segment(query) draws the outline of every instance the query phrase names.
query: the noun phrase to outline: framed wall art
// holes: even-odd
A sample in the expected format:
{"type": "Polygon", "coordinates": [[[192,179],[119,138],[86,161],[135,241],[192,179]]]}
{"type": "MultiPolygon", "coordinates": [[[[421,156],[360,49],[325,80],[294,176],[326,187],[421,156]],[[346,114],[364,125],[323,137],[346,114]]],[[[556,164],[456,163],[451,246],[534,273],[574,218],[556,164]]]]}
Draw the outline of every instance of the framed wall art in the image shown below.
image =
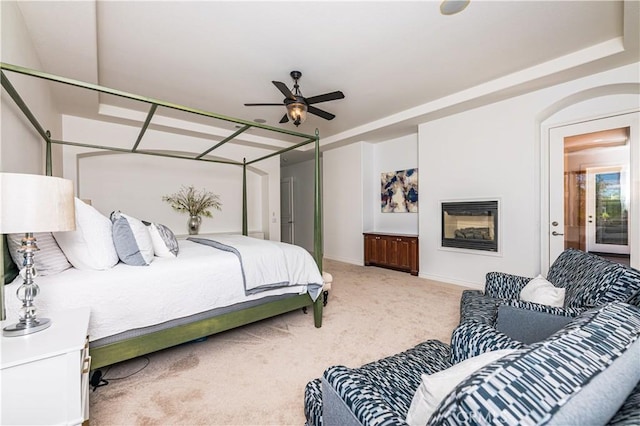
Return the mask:
{"type": "Polygon", "coordinates": [[[381,175],[381,212],[386,213],[414,213],[418,212],[418,168],[390,172],[383,172],[381,175]]]}

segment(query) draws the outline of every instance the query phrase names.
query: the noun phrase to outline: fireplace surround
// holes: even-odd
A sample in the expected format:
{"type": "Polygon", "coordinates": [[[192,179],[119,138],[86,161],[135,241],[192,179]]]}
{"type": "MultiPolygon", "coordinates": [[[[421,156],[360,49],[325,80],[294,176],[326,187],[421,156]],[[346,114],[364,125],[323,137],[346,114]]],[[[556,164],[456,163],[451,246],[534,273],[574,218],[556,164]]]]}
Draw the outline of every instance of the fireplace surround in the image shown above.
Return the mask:
{"type": "Polygon", "coordinates": [[[488,201],[458,201],[442,202],[442,227],[441,231],[442,239],[442,247],[456,248],[494,252],[498,252],[498,201],[493,199],[488,201]]]}

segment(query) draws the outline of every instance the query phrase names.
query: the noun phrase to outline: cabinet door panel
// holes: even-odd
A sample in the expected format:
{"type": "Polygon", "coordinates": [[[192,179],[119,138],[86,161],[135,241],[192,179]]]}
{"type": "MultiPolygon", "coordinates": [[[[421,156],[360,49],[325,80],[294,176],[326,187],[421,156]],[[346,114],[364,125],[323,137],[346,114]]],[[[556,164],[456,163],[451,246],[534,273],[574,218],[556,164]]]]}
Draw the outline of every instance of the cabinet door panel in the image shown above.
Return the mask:
{"type": "Polygon", "coordinates": [[[410,269],[410,242],[403,239],[400,239],[397,244],[398,246],[397,253],[398,251],[398,266],[404,268],[410,269]]]}
{"type": "Polygon", "coordinates": [[[365,235],[364,240],[364,262],[365,266],[369,266],[376,261],[373,259],[375,247],[375,240],[374,236],[369,235],[365,235]]]}
{"type": "Polygon", "coordinates": [[[382,264],[388,264],[388,241],[385,237],[377,236],[376,239],[376,255],[377,263],[382,264]]]}

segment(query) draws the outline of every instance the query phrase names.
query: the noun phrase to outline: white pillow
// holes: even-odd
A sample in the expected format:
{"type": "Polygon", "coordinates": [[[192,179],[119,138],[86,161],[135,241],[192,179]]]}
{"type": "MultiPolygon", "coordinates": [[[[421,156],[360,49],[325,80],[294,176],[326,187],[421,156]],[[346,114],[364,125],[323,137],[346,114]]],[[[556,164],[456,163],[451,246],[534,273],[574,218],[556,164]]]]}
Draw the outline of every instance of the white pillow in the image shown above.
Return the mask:
{"type": "Polygon", "coordinates": [[[516,349],[506,349],[483,353],[474,357],[469,358],[445,370],[431,374],[422,374],[422,380],[413,398],[407,415],[406,422],[411,426],[424,426],[445,397],[454,390],[459,383],[478,370],[487,365],[501,358],[514,352],[516,349]]]}
{"type": "Polygon", "coordinates": [[[76,231],[57,232],[53,234],[58,244],[71,264],[78,269],[89,269],[104,270],[112,267],[119,261],[114,245],[111,230],[111,221],[94,208],[75,198],[76,226],[76,231]]]}
{"type": "Polygon", "coordinates": [[[111,214],[113,240],[116,251],[121,261],[126,264],[136,266],[146,266],[153,260],[154,252],[152,241],[148,230],[141,220],[135,218],[122,213],[120,211],[116,211],[111,214]]]}
{"type": "Polygon", "coordinates": [[[552,283],[548,281],[540,275],[529,281],[520,293],[520,300],[545,305],[557,307],[563,307],[564,305],[565,294],[566,290],[562,288],[555,287],[552,283]]]}
{"type": "MultiPolygon", "coordinates": [[[[38,274],[42,276],[56,274],[72,267],[50,232],[45,233],[34,233],[39,251],[34,254],[34,265],[38,274]]],[[[20,271],[23,267],[23,262],[24,258],[23,254],[17,251],[22,245],[22,239],[25,234],[7,234],[7,242],[11,257],[20,271]]]]}
{"type": "Polygon", "coordinates": [[[151,239],[155,255],[159,257],[176,257],[179,251],[179,246],[176,238],[173,232],[167,227],[161,224],[151,223],[147,226],[151,239]]]}

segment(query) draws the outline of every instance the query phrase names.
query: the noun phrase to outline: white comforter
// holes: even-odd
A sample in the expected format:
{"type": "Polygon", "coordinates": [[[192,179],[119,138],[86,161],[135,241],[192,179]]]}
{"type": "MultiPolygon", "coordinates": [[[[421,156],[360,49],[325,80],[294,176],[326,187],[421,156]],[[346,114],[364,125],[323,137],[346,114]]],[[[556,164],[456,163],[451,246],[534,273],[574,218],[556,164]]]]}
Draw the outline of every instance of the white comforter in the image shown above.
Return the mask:
{"type": "MultiPolygon", "coordinates": [[[[235,254],[181,239],[179,256],[175,258],[157,258],[148,266],[131,266],[121,263],[106,271],[69,269],[57,275],[37,277],[35,281],[40,286],[40,293],[34,302],[40,317],[50,317],[55,323],[55,312],[77,307],[88,306],[92,309],[89,330],[91,341],[132,329],[144,327],[220,307],[273,295],[306,293],[306,284],[268,290],[255,295],[246,295],[239,261],[235,254]]],[[[19,276],[15,281],[4,287],[8,321],[16,321],[21,303],[15,296],[15,292],[22,280],[19,276]]]]}
{"type": "Polygon", "coordinates": [[[220,235],[208,238],[189,238],[196,242],[212,246],[222,250],[233,252],[238,258],[241,265],[245,291],[247,295],[259,293],[269,289],[285,287],[295,284],[305,284],[309,293],[314,301],[319,297],[323,282],[314,260],[308,252],[300,247],[280,242],[252,238],[240,235],[220,235]]]}

